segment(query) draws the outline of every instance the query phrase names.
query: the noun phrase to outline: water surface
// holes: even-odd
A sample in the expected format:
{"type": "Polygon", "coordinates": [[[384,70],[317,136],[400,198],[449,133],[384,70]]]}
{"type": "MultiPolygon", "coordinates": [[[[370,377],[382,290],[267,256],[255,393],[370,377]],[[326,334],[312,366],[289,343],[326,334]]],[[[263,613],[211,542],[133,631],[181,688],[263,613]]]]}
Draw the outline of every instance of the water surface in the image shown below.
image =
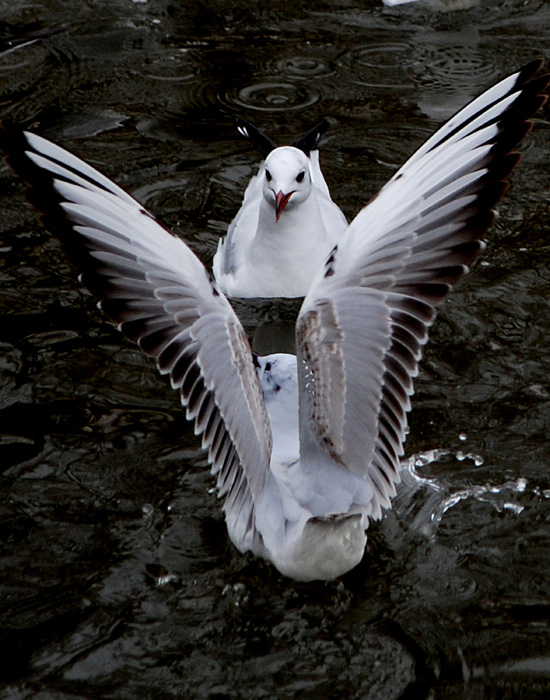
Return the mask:
{"type": "MultiPolygon", "coordinates": [[[[402,487],[390,513],[371,528],[368,551],[360,567],[337,583],[299,585],[281,577],[268,564],[238,554],[228,540],[204,458],[173,394],[149,362],[105,320],[52,239],[23,200],[21,183],[4,166],[0,170],[0,494],[0,700],[211,698],[511,699],[547,699],[550,688],[550,468],[548,461],[550,410],[550,274],[548,258],[550,132],[547,111],[540,114],[488,242],[487,252],[441,311],[417,382],[402,487]]],[[[0,28],[5,37],[36,27],[65,28],[62,32],[0,58],[0,116],[23,123],[82,156],[126,188],[179,233],[208,265],[257,165],[257,154],[237,135],[230,118],[236,112],[255,122],[280,143],[289,142],[326,116],[335,121],[322,146],[321,162],[335,200],[351,218],[431,132],[469,99],[527,61],[549,53],[550,4],[487,1],[469,9],[439,12],[423,4],[390,9],[373,1],[272,3],[93,0],[66,3],[14,0],[3,10],[0,28]]],[[[242,302],[237,307],[252,337],[269,321],[288,329],[295,310],[242,302]]]]}

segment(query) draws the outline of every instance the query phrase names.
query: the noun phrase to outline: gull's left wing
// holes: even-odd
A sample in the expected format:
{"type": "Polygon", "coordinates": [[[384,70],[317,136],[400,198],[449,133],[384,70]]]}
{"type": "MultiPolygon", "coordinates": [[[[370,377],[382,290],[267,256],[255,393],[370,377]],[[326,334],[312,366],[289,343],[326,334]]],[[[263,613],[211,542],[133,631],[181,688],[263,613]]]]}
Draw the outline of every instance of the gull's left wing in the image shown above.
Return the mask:
{"type": "Polygon", "coordinates": [[[61,242],[66,254],[81,272],[81,280],[99,300],[99,305],[127,337],[136,342],[147,355],[154,357],[161,374],[169,374],[172,387],[178,391],[188,419],[195,421],[195,434],[200,434],[217,480],[219,495],[225,497],[224,509],[230,534],[237,547],[244,551],[258,535],[255,524],[255,505],[265,488],[269,473],[272,439],[262,394],[247,339],[234,311],[198,259],[181,239],[160,224],[130,195],[83,161],[42,137],[9,129],[4,125],[0,131],[0,145],[6,153],[8,163],[32,186],[27,192],[28,199],[43,213],[42,221],[61,242]]]}

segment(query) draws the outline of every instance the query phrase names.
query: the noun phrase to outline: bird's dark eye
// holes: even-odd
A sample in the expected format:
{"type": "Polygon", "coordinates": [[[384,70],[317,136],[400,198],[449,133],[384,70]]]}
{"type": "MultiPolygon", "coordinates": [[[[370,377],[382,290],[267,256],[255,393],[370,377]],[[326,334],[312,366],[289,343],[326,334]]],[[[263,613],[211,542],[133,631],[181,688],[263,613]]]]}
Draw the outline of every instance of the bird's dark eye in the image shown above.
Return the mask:
{"type": "Polygon", "coordinates": [[[305,171],[303,169],[296,177],[296,181],[299,183],[301,183],[304,179],[305,175],[305,171]]]}
{"type": "Polygon", "coordinates": [[[269,183],[272,179],[272,175],[268,169],[266,169],[265,172],[266,178],[269,183]]]}
{"type": "Polygon", "coordinates": [[[270,363],[272,362],[267,362],[265,365],[264,369],[268,372],[271,371],[272,364],[270,363]]]}

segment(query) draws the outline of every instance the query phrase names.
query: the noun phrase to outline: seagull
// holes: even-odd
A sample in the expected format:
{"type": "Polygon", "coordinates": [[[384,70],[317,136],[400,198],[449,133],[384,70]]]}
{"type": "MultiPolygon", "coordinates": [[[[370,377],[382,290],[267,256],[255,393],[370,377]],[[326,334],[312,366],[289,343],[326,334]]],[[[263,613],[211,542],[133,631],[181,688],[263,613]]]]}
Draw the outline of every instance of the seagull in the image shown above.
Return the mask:
{"type": "Polygon", "coordinates": [[[229,227],[227,237],[220,239],[213,263],[214,276],[224,294],[233,297],[304,297],[317,271],[321,269],[331,251],[349,225],[345,216],[332,200],[319,164],[319,153],[316,148],[329,125],[325,119],[307,134],[289,146],[278,147],[258,129],[244,119],[237,117],[235,121],[240,132],[258,148],[264,160],[246,189],[242,206],[229,227]]]}
{"type": "Polygon", "coordinates": [[[484,247],[480,239],[493,219],[493,208],[507,188],[507,180],[520,156],[512,151],[531,129],[530,119],[545,101],[550,76],[541,74],[542,61],[536,61],[507,77],[458,112],[412,156],[352,222],[310,285],[296,321],[296,356],[280,353],[262,357],[253,354],[242,326],[226,296],[191,250],[120,187],[78,158],[39,135],[4,126],[0,143],[12,168],[31,184],[27,197],[42,213],[42,219],[81,273],[81,281],[99,300],[99,307],[168,375],[207,454],[223,506],[229,537],[240,552],[250,552],[271,562],[283,575],[299,581],[331,580],[353,569],[364,556],[369,522],[380,517],[396,493],[415,376],[436,310],[484,247]]]}

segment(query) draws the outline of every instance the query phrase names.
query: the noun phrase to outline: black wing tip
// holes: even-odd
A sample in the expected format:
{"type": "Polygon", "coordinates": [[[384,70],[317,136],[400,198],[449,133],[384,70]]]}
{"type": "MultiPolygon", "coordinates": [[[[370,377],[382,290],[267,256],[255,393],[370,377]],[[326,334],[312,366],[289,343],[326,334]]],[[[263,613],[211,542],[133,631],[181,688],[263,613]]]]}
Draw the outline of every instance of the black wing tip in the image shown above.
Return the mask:
{"type": "Polygon", "coordinates": [[[550,84],[550,73],[541,73],[545,65],[544,59],[535,59],[519,70],[514,85],[508,94],[519,92],[517,98],[495,119],[500,128],[493,142],[487,176],[481,180],[487,183],[480,194],[480,202],[482,208],[489,209],[497,204],[508,189],[510,175],[522,156],[515,149],[522,143],[533,127],[533,119],[538,111],[546,102],[548,98],[547,90],[550,84]]]}
{"type": "Polygon", "coordinates": [[[39,153],[31,144],[20,126],[3,119],[0,123],[0,148],[4,153],[5,160],[8,165],[23,181],[25,199],[37,210],[40,223],[56,238],[61,242],[64,251],[70,261],[80,270],[85,270],[90,264],[86,246],[75,233],[73,224],[66,215],[61,206],[63,199],[54,188],[54,175],[33,162],[28,153],[39,153]]]}
{"type": "Polygon", "coordinates": [[[526,112],[530,111],[532,116],[544,105],[548,98],[547,90],[550,83],[550,73],[544,73],[533,78],[517,86],[521,91],[521,93],[517,100],[512,104],[505,114],[509,112],[513,112],[517,105],[521,105],[522,109],[526,112]]]}
{"type": "Polygon", "coordinates": [[[550,83],[550,73],[541,72],[545,67],[545,60],[541,58],[534,60],[520,68],[515,72],[506,76],[472,100],[451,118],[451,122],[464,111],[483,98],[486,93],[516,76],[514,82],[508,86],[505,94],[500,94],[492,104],[480,104],[478,110],[470,114],[466,121],[458,120],[454,129],[444,135],[432,148],[439,146],[442,142],[451,138],[467,124],[472,122],[492,106],[513,95],[515,96],[509,105],[496,114],[491,122],[485,122],[485,126],[491,123],[498,124],[499,128],[494,140],[494,146],[493,157],[496,158],[510,151],[522,141],[529,132],[532,126],[532,120],[538,111],[548,100],[548,87],[550,83]]]}
{"type": "Polygon", "coordinates": [[[0,123],[0,151],[4,151],[4,158],[9,167],[25,182],[25,197],[38,211],[43,213],[39,220],[47,227],[44,214],[56,210],[60,199],[54,189],[52,175],[38,165],[29,157],[29,153],[40,153],[37,149],[32,146],[27,137],[27,133],[21,126],[3,119],[0,123]]]}
{"type": "Polygon", "coordinates": [[[0,121],[0,150],[3,151],[4,157],[9,166],[15,171],[19,173],[18,167],[22,161],[28,161],[25,155],[25,151],[29,149],[29,145],[24,133],[24,129],[7,118],[0,121]]]}
{"type": "MultiPolygon", "coordinates": [[[[249,121],[238,115],[233,115],[232,119],[240,134],[249,140],[257,149],[264,159],[277,147],[275,143],[260,130],[249,121]]],[[[311,152],[316,149],[328,129],[331,125],[328,119],[323,119],[308,132],[292,142],[290,145],[302,151],[309,157],[311,152]]]]}
{"type": "Polygon", "coordinates": [[[545,103],[548,98],[546,92],[550,82],[550,72],[546,71],[546,61],[542,58],[538,58],[520,68],[517,72],[517,77],[513,87],[509,92],[521,91],[522,97],[526,100],[532,100],[533,108],[533,114],[545,103]]]}
{"type": "Polygon", "coordinates": [[[66,217],[61,206],[62,199],[54,188],[54,180],[53,176],[33,162],[29,157],[28,152],[37,152],[30,144],[22,127],[8,120],[1,120],[0,125],[0,150],[4,152],[4,158],[9,167],[23,180],[25,198],[38,212],[38,219],[41,225],[50,231],[54,237],[59,240],[68,259],[81,271],[92,271],[97,262],[90,256],[86,244],[74,231],[73,225],[66,217]]]}
{"type": "Polygon", "coordinates": [[[260,153],[264,159],[276,148],[276,144],[259,129],[247,120],[237,115],[233,115],[233,121],[241,135],[248,139],[256,148],[260,153]]]}
{"type": "MultiPolygon", "coordinates": [[[[536,76],[545,66],[545,59],[541,57],[533,60],[521,67],[518,71],[518,77],[517,82],[522,84],[527,82],[536,76]]],[[[544,77],[543,75],[538,77],[544,77]]]]}
{"type": "Polygon", "coordinates": [[[238,131],[246,138],[250,138],[249,134],[248,132],[249,128],[256,129],[250,122],[243,118],[238,115],[232,115],[232,120],[238,131]]]}
{"type": "Polygon", "coordinates": [[[506,122],[522,122],[526,127],[525,133],[521,134],[519,140],[523,139],[531,127],[531,120],[548,99],[548,88],[550,84],[550,72],[541,72],[545,67],[545,61],[541,58],[533,61],[519,69],[515,83],[510,93],[519,91],[519,95],[508,108],[502,114],[499,121],[506,122]]]}
{"type": "Polygon", "coordinates": [[[544,59],[538,59],[523,67],[518,73],[518,78],[512,91],[518,90],[520,93],[510,106],[498,117],[499,127],[499,132],[494,141],[492,156],[494,160],[493,168],[500,170],[501,179],[507,179],[522,155],[513,150],[523,141],[530,132],[533,126],[533,119],[538,111],[544,106],[548,99],[547,91],[550,84],[550,73],[539,73],[545,65],[544,59]]]}
{"type": "Polygon", "coordinates": [[[321,120],[315,127],[295,141],[291,145],[301,150],[309,157],[311,152],[316,149],[330,125],[330,122],[326,119],[321,120]]]}
{"type": "MultiPolygon", "coordinates": [[[[37,152],[32,147],[27,138],[24,131],[20,126],[3,119],[0,123],[0,149],[4,154],[4,158],[9,167],[26,183],[25,196],[29,203],[41,212],[49,212],[53,210],[59,198],[54,194],[53,185],[53,178],[31,160],[28,155],[29,152],[37,152]]],[[[44,215],[39,218],[44,224],[44,215]]]]}

